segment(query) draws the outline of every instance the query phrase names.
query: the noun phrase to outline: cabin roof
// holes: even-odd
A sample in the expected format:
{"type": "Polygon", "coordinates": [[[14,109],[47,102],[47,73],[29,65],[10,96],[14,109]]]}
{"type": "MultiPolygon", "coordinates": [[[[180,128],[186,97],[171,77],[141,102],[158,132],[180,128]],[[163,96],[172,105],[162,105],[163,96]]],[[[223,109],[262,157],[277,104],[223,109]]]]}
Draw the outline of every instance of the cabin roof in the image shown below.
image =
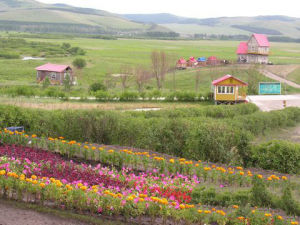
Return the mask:
{"type": "Polygon", "coordinates": [[[42,71],[57,72],[62,72],[66,70],[67,68],[71,68],[70,66],[66,65],[61,65],[48,63],[46,64],[45,64],[41,66],[34,68],[38,71],[42,71]]]}
{"type": "Polygon", "coordinates": [[[204,57],[199,57],[198,60],[198,62],[205,62],[206,60],[206,58],[204,57]]]}
{"type": "Polygon", "coordinates": [[[239,54],[248,54],[248,43],[246,42],[240,42],[240,44],[239,45],[236,53],[239,54]]]}
{"type": "Polygon", "coordinates": [[[208,58],[209,61],[217,60],[217,57],[215,56],[211,56],[209,57],[208,58]]]}
{"type": "Polygon", "coordinates": [[[213,81],[212,83],[215,87],[216,86],[223,81],[224,81],[231,78],[236,80],[237,81],[241,83],[241,86],[247,86],[249,85],[245,82],[239,79],[234,77],[231,75],[226,75],[218,79],[213,81]]]}
{"type": "Polygon", "coordinates": [[[194,57],[190,57],[189,60],[191,62],[197,62],[197,61],[194,57]]]}
{"type": "Polygon", "coordinates": [[[182,58],[178,60],[178,63],[183,64],[187,63],[185,62],[187,61],[183,58],[182,58]]]}
{"type": "Polygon", "coordinates": [[[270,44],[266,35],[262,34],[254,34],[252,35],[256,40],[257,42],[260,47],[269,47],[270,45],[270,44]]]}

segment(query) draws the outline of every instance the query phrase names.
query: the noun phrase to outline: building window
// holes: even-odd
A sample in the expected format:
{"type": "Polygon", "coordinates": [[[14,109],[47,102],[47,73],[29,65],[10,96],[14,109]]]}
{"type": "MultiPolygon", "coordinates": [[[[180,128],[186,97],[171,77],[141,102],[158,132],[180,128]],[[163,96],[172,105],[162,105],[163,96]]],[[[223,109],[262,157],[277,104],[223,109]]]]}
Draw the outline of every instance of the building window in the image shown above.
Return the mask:
{"type": "Polygon", "coordinates": [[[218,86],[218,94],[233,94],[234,92],[234,87],[232,86],[218,86]]]}
{"type": "Polygon", "coordinates": [[[56,73],[51,73],[50,76],[51,81],[52,80],[56,80],[56,73]]]}

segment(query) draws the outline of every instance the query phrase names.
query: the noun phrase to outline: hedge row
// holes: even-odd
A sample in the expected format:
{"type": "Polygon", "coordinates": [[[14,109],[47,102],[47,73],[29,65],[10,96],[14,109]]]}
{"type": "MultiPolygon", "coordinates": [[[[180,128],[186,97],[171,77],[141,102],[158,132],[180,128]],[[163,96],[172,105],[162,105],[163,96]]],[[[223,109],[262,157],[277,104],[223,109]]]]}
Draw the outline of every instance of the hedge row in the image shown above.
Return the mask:
{"type": "MultiPolygon", "coordinates": [[[[89,111],[81,110],[63,110],[52,111],[32,109],[23,109],[18,107],[8,106],[0,106],[0,127],[23,125],[28,133],[35,133],[41,136],[57,137],[63,136],[70,140],[85,141],[108,144],[122,145],[155,150],[156,151],[173,155],[193,159],[209,160],[214,162],[231,163],[246,163],[251,157],[251,152],[249,146],[252,136],[257,135],[270,128],[291,125],[300,120],[300,109],[296,108],[290,108],[277,112],[273,112],[265,113],[257,112],[244,116],[236,116],[232,118],[218,119],[203,116],[199,117],[157,117],[145,118],[145,116],[133,116],[129,113],[110,111],[103,111],[93,110],[89,111]],[[277,123],[271,121],[280,116],[282,121],[277,123]],[[247,124],[251,121],[257,121],[252,124],[247,124]],[[266,119],[256,119],[261,116],[266,119]]],[[[140,113],[146,115],[146,113],[141,112],[140,113]]]]}
{"type": "Polygon", "coordinates": [[[300,173],[300,144],[293,143],[286,141],[279,140],[275,140],[256,146],[252,146],[251,159],[251,163],[254,165],[267,170],[275,170],[284,173],[300,173]]]}

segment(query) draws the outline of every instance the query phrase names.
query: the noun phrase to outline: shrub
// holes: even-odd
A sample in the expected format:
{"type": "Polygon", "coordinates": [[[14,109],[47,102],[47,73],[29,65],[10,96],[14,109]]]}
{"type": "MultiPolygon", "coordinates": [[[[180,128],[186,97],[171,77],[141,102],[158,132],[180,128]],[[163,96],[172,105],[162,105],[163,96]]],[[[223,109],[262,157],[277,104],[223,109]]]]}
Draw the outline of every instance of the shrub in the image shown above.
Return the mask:
{"type": "Polygon", "coordinates": [[[86,65],[87,64],[85,59],[81,58],[77,58],[73,60],[75,61],[72,62],[73,66],[74,66],[79,69],[81,69],[85,67],[86,65]]]}
{"type": "Polygon", "coordinates": [[[96,82],[92,84],[89,86],[89,91],[90,93],[100,91],[98,90],[104,91],[108,90],[107,89],[105,85],[103,83],[99,82],[96,82]]]}
{"type": "Polygon", "coordinates": [[[300,207],[298,203],[293,199],[290,184],[288,183],[284,186],[283,190],[283,194],[281,198],[281,209],[282,209],[289,215],[300,215],[300,207]]]}
{"type": "Polygon", "coordinates": [[[93,94],[95,95],[95,96],[97,100],[102,101],[106,101],[110,99],[110,95],[107,91],[99,90],[93,94]]]}
{"type": "Polygon", "coordinates": [[[286,173],[300,173],[300,144],[293,143],[286,141],[279,140],[275,140],[267,143],[261,144],[257,146],[253,146],[251,150],[252,154],[251,159],[253,165],[269,170],[275,170],[279,172],[286,173]]]}
{"type": "Polygon", "coordinates": [[[129,101],[138,100],[139,94],[136,92],[132,92],[126,91],[124,92],[120,95],[120,99],[118,100],[123,101],[129,101]]]}

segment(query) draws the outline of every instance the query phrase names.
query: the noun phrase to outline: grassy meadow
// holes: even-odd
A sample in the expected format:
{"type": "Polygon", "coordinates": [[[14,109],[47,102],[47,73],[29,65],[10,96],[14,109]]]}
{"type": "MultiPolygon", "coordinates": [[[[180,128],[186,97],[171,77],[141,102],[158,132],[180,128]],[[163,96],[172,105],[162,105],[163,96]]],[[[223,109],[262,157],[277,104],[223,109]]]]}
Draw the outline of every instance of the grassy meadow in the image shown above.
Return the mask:
{"type": "MultiPolygon", "coordinates": [[[[108,40],[81,38],[75,38],[69,39],[65,38],[56,39],[26,38],[26,42],[44,42],[52,46],[59,46],[64,42],[70,43],[72,47],[81,47],[86,53],[86,56],[79,56],[86,59],[88,65],[82,70],[77,70],[78,82],[79,86],[72,88],[80,92],[84,92],[88,89],[89,85],[97,81],[104,81],[111,78],[113,84],[112,91],[117,92],[121,91],[121,82],[119,77],[111,77],[110,74],[120,74],[120,67],[125,66],[135,67],[141,65],[149,68],[151,63],[150,55],[153,50],[164,50],[173,58],[175,63],[178,58],[183,57],[187,58],[191,56],[197,57],[214,55],[221,59],[226,59],[235,62],[236,58],[235,52],[238,44],[236,41],[218,41],[206,40],[202,41],[166,40],[138,40],[130,39],[108,40]]],[[[31,85],[36,86],[36,73],[34,68],[47,62],[55,63],[70,64],[77,56],[62,56],[50,55],[43,61],[23,61],[20,59],[0,59],[0,85],[31,85]]],[[[211,81],[228,73],[248,82],[249,75],[247,72],[248,66],[240,65],[230,65],[221,67],[205,68],[200,68],[199,92],[209,92],[211,87],[211,81]]],[[[300,64],[300,44],[290,43],[272,43],[271,54],[270,60],[276,64],[300,64]]],[[[168,74],[163,86],[163,91],[184,90],[195,91],[195,80],[197,71],[194,69],[189,69],[184,71],[178,71],[174,74],[168,74]]],[[[137,90],[134,78],[130,77],[128,83],[128,90],[137,90]]],[[[156,89],[156,84],[153,78],[146,86],[148,91],[156,89]]],[[[259,81],[271,81],[259,74],[259,81]]],[[[31,51],[27,49],[22,56],[31,56],[31,51]]],[[[32,49],[32,54],[37,55],[36,50],[32,49]]],[[[297,90],[289,89],[288,92],[297,92],[297,90]]]]}

